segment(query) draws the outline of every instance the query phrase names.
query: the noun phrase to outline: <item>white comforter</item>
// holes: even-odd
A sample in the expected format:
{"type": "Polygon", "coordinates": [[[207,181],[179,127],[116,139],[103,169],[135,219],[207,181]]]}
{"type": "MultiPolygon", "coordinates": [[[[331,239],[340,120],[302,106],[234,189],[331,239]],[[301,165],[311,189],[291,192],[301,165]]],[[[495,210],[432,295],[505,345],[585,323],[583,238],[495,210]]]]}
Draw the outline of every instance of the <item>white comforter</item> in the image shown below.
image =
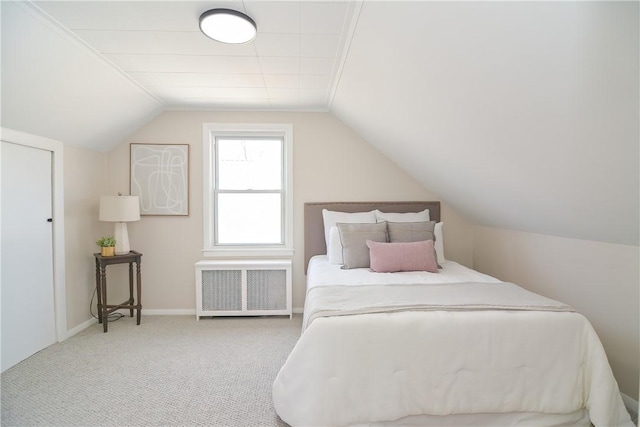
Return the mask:
{"type": "MultiPolygon", "coordinates": [[[[283,420],[293,426],[340,426],[394,420],[422,414],[441,415],[479,413],[522,413],[569,414],[586,408],[595,426],[633,426],[625,409],[602,346],[593,328],[583,316],[574,312],[504,311],[494,309],[470,311],[405,311],[316,318],[306,329],[273,384],[273,398],[276,411],[283,420]]],[[[343,271],[338,276],[362,285],[392,278],[395,283],[435,282],[495,282],[499,281],[448,261],[441,272],[419,280],[415,274],[375,274],[364,269],[343,271]]],[[[320,259],[313,259],[309,269],[309,289],[341,281],[329,272],[337,268],[320,259]]]]}

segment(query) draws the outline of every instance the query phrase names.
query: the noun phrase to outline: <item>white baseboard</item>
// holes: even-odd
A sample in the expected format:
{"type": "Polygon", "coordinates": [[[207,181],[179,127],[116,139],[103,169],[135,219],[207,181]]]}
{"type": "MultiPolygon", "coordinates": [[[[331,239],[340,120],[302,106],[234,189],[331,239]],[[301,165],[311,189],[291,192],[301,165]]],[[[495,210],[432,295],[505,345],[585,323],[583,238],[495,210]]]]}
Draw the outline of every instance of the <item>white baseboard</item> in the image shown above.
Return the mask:
{"type": "MultiPolygon", "coordinates": [[[[168,315],[195,315],[196,312],[195,309],[144,309],[144,307],[141,314],[143,318],[145,316],[168,315]]],[[[130,313],[129,309],[120,309],[115,311],[115,313],[119,313],[125,315],[126,317],[130,317],[130,313]]],[[[134,318],[136,314],[134,310],[134,318]]]]}
{"type": "MultiPolygon", "coordinates": [[[[196,312],[195,309],[157,309],[145,310],[143,309],[142,315],[195,315],[196,312]]],[[[59,342],[67,339],[77,334],[97,322],[99,320],[92,318],[67,331],[66,336],[62,338],[59,342]]],[[[129,316],[129,310],[126,309],[116,310],[116,311],[124,315],[129,316]]]]}
{"type": "MultiPolygon", "coordinates": [[[[160,315],[191,315],[195,316],[197,310],[193,309],[144,309],[142,314],[151,316],[160,315]]],[[[59,340],[59,342],[63,341],[77,334],[97,322],[97,319],[92,318],[67,331],[66,336],[59,340]]],[[[303,308],[293,308],[293,314],[303,314],[303,308]]],[[[125,309],[115,311],[125,315],[129,316],[129,310],[125,309]]],[[[633,402],[634,401],[623,394],[623,398],[626,397],[633,402]]],[[[636,409],[637,407],[637,401],[636,403],[636,409]]]]}
{"type": "Polygon", "coordinates": [[[152,315],[150,316],[159,315],[191,315],[195,316],[196,312],[197,311],[194,309],[142,309],[142,315],[152,315]]]}
{"type": "Polygon", "coordinates": [[[94,318],[92,318],[71,329],[67,331],[66,337],[63,340],[71,337],[77,334],[97,322],[98,320],[94,318]]]}

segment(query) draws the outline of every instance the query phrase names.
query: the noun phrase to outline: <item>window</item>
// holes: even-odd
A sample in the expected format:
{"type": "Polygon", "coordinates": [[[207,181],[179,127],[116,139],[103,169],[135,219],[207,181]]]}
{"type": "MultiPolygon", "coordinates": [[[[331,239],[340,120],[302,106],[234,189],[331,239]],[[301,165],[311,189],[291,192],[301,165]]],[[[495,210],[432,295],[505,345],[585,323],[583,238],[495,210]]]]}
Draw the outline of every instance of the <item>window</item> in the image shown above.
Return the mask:
{"type": "Polygon", "coordinates": [[[247,137],[243,138],[215,137],[214,173],[214,244],[221,245],[284,244],[282,210],[284,187],[282,166],[283,138],[268,138],[247,137]]]}
{"type": "Polygon", "coordinates": [[[292,256],[292,215],[293,211],[292,194],[292,126],[279,124],[204,124],[204,186],[204,254],[208,256],[224,255],[239,256],[292,256]]]}

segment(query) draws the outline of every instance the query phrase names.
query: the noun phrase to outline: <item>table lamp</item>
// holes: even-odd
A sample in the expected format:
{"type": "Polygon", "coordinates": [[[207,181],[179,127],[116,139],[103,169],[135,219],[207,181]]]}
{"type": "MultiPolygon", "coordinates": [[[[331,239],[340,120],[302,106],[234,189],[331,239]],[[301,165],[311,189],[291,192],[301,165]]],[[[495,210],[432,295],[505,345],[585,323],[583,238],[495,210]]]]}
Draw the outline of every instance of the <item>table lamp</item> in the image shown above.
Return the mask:
{"type": "Polygon", "coordinates": [[[115,254],[120,255],[129,254],[130,248],[127,227],[127,222],[136,221],[140,220],[139,196],[124,196],[120,194],[117,196],[101,196],[100,200],[99,221],[115,222],[115,229],[114,236],[116,241],[115,254]]]}

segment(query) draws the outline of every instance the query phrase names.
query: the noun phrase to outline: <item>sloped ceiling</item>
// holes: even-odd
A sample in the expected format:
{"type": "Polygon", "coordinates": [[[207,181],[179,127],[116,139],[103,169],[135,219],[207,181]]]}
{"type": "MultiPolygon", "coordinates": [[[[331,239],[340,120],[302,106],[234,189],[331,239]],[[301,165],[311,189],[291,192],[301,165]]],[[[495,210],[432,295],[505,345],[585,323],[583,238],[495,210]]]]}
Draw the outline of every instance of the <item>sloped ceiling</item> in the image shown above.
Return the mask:
{"type": "Polygon", "coordinates": [[[161,102],[91,51],[79,40],[73,39],[64,31],[22,3],[1,1],[0,5],[2,16],[2,126],[62,141],[70,144],[102,151],[107,151],[118,144],[131,133],[162,111],[161,102]]]}
{"type": "Polygon", "coordinates": [[[84,2],[47,0],[32,3],[41,13],[59,23],[72,34],[87,43],[103,57],[162,101],[166,109],[199,108],[228,110],[233,109],[276,110],[326,110],[329,93],[341,55],[355,3],[320,1],[146,1],[128,2],[116,1],[84,2]],[[198,17],[207,10],[222,7],[246,13],[258,23],[258,35],[253,42],[242,44],[226,44],[209,39],[199,30],[198,17]]]}
{"type": "Polygon", "coordinates": [[[640,201],[639,172],[639,10],[637,2],[474,2],[362,1],[103,2],[2,2],[2,125],[106,152],[164,109],[269,110],[330,111],[474,223],[551,235],[634,245],[639,243],[640,201]],[[212,7],[231,7],[250,13],[258,24],[258,38],[238,51],[207,43],[197,31],[196,16],[212,7]]]}
{"type": "Polygon", "coordinates": [[[36,1],[0,2],[2,13],[2,57],[3,125],[44,135],[77,145],[108,150],[160,111],[169,109],[326,111],[336,85],[346,43],[353,29],[354,10],[359,3],[345,1],[52,1],[36,1]],[[211,40],[200,32],[197,17],[211,8],[229,8],[248,13],[258,24],[258,35],[252,43],[229,45],[211,40]],[[71,116],[75,118],[72,126],[67,122],[71,116]]]}
{"type": "Polygon", "coordinates": [[[362,6],[331,111],[427,187],[477,224],[568,237],[634,245],[639,241],[639,66],[638,2],[365,2],[362,6]]]}

